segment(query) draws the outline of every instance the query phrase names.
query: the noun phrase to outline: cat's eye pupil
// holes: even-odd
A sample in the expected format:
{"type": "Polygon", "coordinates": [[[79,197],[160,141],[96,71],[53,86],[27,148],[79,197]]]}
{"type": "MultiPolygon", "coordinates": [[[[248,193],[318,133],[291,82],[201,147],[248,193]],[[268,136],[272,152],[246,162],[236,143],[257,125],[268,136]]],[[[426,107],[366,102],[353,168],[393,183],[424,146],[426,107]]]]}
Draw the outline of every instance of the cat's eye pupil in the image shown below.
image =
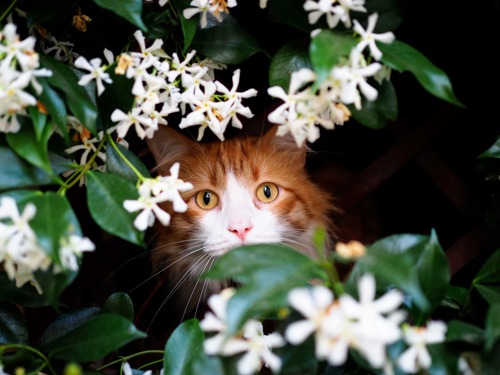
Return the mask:
{"type": "Polygon", "coordinates": [[[208,192],[204,192],[203,197],[202,199],[204,204],[208,206],[209,205],[211,200],[211,196],[210,192],[206,191],[208,192]]]}
{"type": "Polygon", "coordinates": [[[265,196],[265,197],[269,199],[271,197],[272,193],[272,192],[271,188],[267,185],[266,184],[263,188],[263,192],[265,196]]]}

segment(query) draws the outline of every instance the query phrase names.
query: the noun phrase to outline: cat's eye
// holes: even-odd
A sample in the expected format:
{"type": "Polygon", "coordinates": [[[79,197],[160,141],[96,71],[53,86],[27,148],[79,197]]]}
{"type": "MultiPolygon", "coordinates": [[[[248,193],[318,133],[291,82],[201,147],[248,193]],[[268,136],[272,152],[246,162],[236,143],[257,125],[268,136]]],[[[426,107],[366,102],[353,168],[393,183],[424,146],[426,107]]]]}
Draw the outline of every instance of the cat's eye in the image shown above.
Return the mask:
{"type": "Polygon", "coordinates": [[[197,193],[195,197],[195,200],[198,206],[203,209],[208,210],[209,210],[217,206],[219,200],[217,194],[210,190],[202,190],[197,193]]]}
{"type": "Polygon", "coordinates": [[[258,199],[262,202],[267,203],[274,201],[277,197],[279,192],[278,186],[272,183],[263,183],[257,188],[256,195],[258,199]]]}

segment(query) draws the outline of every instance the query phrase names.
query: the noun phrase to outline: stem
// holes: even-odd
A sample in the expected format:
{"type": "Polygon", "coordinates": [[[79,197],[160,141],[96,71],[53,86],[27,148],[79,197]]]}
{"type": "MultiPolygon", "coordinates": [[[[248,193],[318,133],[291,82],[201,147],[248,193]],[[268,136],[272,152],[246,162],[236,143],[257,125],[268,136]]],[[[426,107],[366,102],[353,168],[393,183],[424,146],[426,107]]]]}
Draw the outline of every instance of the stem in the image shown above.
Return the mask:
{"type": "Polygon", "coordinates": [[[107,134],[108,140],[109,142],[124,162],[136,175],[141,182],[145,180],[146,179],[140,172],[128,159],[121,151],[118,147],[116,143],[109,134],[107,134]]]}
{"type": "Polygon", "coordinates": [[[41,370],[46,366],[53,375],[58,375],[52,367],[48,358],[42,353],[36,349],[32,347],[23,345],[21,344],[10,344],[8,345],[0,345],[0,353],[2,353],[6,350],[11,349],[23,349],[32,352],[38,356],[45,362],[43,366],[39,369],[41,370]]]}
{"type": "Polygon", "coordinates": [[[12,0],[11,4],[9,5],[2,15],[0,15],[0,22],[9,14],[14,6],[17,2],[17,0],[12,0]]]}
{"type": "Polygon", "coordinates": [[[118,359],[108,363],[98,368],[97,371],[100,371],[113,365],[116,364],[129,361],[131,359],[142,355],[151,354],[164,354],[164,350],[149,350],[145,351],[132,354],[128,356],[122,357],[118,359]]]}

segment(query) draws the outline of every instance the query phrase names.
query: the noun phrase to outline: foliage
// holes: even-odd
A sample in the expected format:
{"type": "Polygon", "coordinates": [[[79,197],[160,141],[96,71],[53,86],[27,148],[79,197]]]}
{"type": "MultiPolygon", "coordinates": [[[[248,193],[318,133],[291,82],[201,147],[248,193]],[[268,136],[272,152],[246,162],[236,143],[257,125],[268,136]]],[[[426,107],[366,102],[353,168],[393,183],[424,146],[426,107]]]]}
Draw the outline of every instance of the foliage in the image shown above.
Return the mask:
{"type": "MultiPolygon", "coordinates": [[[[173,165],[170,176],[153,177],[138,153],[159,126],[197,127],[200,140],[207,128],[222,142],[227,125],[242,127],[239,117],[253,117],[253,113],[241,102],[257,95],[256,90],[236,91],[241,72],[237,68],[257,53],[269,57],[268,96],[260,100],[271,104],[270,97],[278,97],[285,106],[268,119],[280,124],[281,133],[291,132],[299,145],[319,138],[319,126],[329,130],[352,118],[365,126],[379,130],[398,117],[397,93],[387,73],[411,73],[426,92],[455,106],[464,106],[454,94],[448,75],[415,48],[399,40],[377,43],[381,57],[364,49],[357,54],[360,71],[370,66],[377,71],[360,84],[334,93],[331,76],[340,79],[359,43],[362,32],[351,30],[344,18],[337,20],[339,28],[330,27],[324,17],[312,25],[302,0],[269,0],[269,4],[254,12],[271,24],[290,28],[292,37],[266,48],[252,31],[243,26],[244,15],[224,7],[233,2],[214,1],[205,26],[199,13],[191,15],[184,10],[204,1],[80,0],[15,0],[0,6],[0,213],[0,292],[0,373],[103,373],[113,365],[127,374],[126,362],[150,353],[157,357],[139,368],[162,368],[164,374],[215,374],[252,373],[253,367],[240,367],[243,356],[257,371],[264,361],[275,371],[286,374],[309,373],[402,372],[397,360],[409,346],[403,335],[413,327],[430,327],[435,320],[446,320],[447,328],[445,339],[427,345],[432,361],[429,373],[456,373],[458,367],[493,369],[500,335],[499,251],[493,254],[466,288],[451,285],[447,261],[436,234],[424,235],[402,234],[381,239],[368,247],[364,256],[354,259],[331,252],[314,261],[282,245],[266,244],[237,248],[224,255],[204,277],[215,279],[232,279],[241,285],[227,301],[226,338],[235,337],[246,348],[226,354],[222,346],[210,354],[209,339],[221,333],[208,334],[204,321],[188,320],[178,326],[161,349],[122,355],[127,344],[148,336],[134,325],[134,309],[129,296],[122,292],[113,294],[100,306],[65,313],[60,298],[78,275],[83,256],[96,248],[82,229],[78,207],[69,197],[74,189],[86,189],[85,208],[101,231],[145,249],[145,231],[155,219],[168,226],[169,215],[155,207],[158,202],[170,201],[177,212],[187,209],[179,194],[191,186],[178,178],[179,165],[173,165]],[[295,344],[258,331],[257,319],[267,318],[284,338],[288,327],[302,318],[289,297],[294,289],[322,285],[328,287],[337,302],[345,296],[360,296],[364,275],[374,275],[378,296],[395,290],[405,294],[399,310],[406,318],[397,322],[397,337],[383,347],[384,367],[377,365],[359,342],[348,342],[349,356],[342,361],[318,353],[319,342],[309,338],[295,344]],[[36,338],[31,335],[25,311],[46,305],[59,314],[36,338]],[[265,354],[262,358],[245,357],[251,351],[241,333],[252,327],[265,354]],[[224,79],[206,84],[201,92],[196,92],[189,80],[198,73],[221,75],[224,79]],[[338,278],[336,265],[340,263],[353,268],[346,281],[338,278]],[[307,111],[321,99],[322,110],[309,117],[307,111]],[[210,111],[200,114],[200,103],[210,102],[210,111]],[[232,79],[235,84],[231,90],[220,83],[232,79]],[[320,116],[325,112],[333,111],[327,119],[320,116]],[[231,76],[222,70],[230,66],[231,76]],[[277,357],[267,354],[270,347],[277,357]],[[293,103],[304,105],[297,110],[293,103]]],[[[352,12],[363,26],[378,18],[377,33],[392,33],[402,21],[401,6],[397,1],[368,0],[365,11],[352,12]]],[[[494,145],[480,157],[498,159],[498,145],[494,145]]],[[[325,239],[318,233],[318,244],[325,239]]]]}

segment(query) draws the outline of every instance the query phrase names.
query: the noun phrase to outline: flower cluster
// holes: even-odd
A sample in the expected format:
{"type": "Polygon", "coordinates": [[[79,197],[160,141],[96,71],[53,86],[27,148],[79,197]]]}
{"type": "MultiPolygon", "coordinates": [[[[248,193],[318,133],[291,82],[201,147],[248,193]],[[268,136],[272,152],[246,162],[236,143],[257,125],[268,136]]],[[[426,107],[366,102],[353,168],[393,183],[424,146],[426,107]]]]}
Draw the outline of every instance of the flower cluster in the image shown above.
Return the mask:
{"type": "Polygon", "coordinates": [[[19,131],[20,127],[18,116],[27,115],[26,108],[37,104],[37,100],[31,91],[31,87],[38,96],[44,90],[35,77],[46,77],[52,74],[48,69],[39,69],[39,57],[34,49],[36,41],[34,37],[28,37],[21,41],[16,27],[13,23],[7,23],[0,33],[0,132],[7,133],[15,133],[19,131]]]}
{"type": "MultiPolygon", "coordinates": [[[[306,141],[313,142],[319,138],[320,133],[317,124],[326,129],[332,129],[337,125],[342,125],[352,116],[346,105],[354,105],[356,109],[361,109],[361,93],[369,102],[377,99],[378,91],[366,81],[371,77],[380,78],[384,72],[383,65],[378,62],[383,55],[376,45],[376,41],[384,43],[392,43],[395,37],[392,32],[377,34],[373,33],[379,15],[375,13],[368,17],[368,25],[365,31],[357,20],[353,20],[354,25],[353,29],[360,38],[359,42],[351,51],[349,57],[332,68],[327,78],[320,82],[316,82],[317,77],[314,71],[308,68],[304,68],[292,74],[288,92],[278,86],[268,88],[269,96],[280,98],[284,102],[268,116],[269,121],[279,124],[278,135],[282,135],[291,132],[299,147],[306,141]],[[376,62],[369,63],[363,52],[368,48],[370,55],[376,62]]],[[[317,4],[313,1],[307,1],[304,5],[304,9],[313,11],[309,14],[309,22],[315,23],[321,14],[326,14],[329,26],[334,28],[341,19],[347,27],[352,25],[348,10],[367,11],[361,6],[365,0],[360,0],[356,2],[343,2],[321,1],[317,4]],[[352,3],[352,8],[342,3],[352,3]]]]}
{"type": "Polygon", "coordinates": [[[249,108],[242,105],[242,99],[257,95],[257,91],[252,89],[241,92],[237,92],[240,74],[239,70],[235,71],[233,77],[233,87],[229,89],[219,82],[214,80],[214,69],[220,69],[226,66],[208,60],[195,61],[196,50],[190,51],[183,60],[175,52],[169,57],[161,48],[163,43],[160,39],[156,40],[147,48],[145,39],[141,31],[136,31],[134,35],[141,51],[121,54],[114,73],[123,74],[134,81],[132,92],[135,98],[135,104],[128,114],[117,108],[110,117],[117,125],[118,136],[124,138],[132,126],[140,139],[151,138],[160,125],[167,125],[166,117],[172,113],[180,111],[184,117],[179,126],[183,128],[199,125],[198,141],[202,138],[206,128],[210,128],[219,139],[224,140],[224,133],[229,123],[234,127],[241,128],[241,122],[236,115],[241,115],[251,119],[253,115],[249,108]]]}
{"type": "MultiPolygon", "coordinates": [[[[41,293],[42,292],[33,274],[38,270],[45,271],[53,264],[52,260],[41,246],[34,232],[29,223],[36,215],[36,208],[34,204],[28,202],[20,214],[16,201],[10,197],[3,197],[0,201],[0,260],[9,278],[15,281],[18,288],[31,281],[41,293]]],[[[60,264],[54,265],[54,272],[58,273],[67,270],[78,271],[78,260],[83,251],[92,251],[96,246],[87,238],[83,238],[72,233],[66,238],[62,238],[59,250],[59,256],[60,264]]]]}
{"type": "Polygon", "coordinates": [[[292,307],[303,315],[306,319],[291,323],[286,329],[285,336],[290,343],[297,345],[314,333],[316,348],[316,357],[320,360],[325,360],[335,366],[343,365],[347,361],[349,348],[355,349],[365,358],[372,367],[390,372],[393,365],[387,358],[386,347],[394,343],[403,337],[410,346],[399,358],[398,365],[407,372],[416,372],[420,369],[428,369],[432,363],[425,345],[443,342],[447,326],[441,322],[430,322],[427,328],[421,327],[409,327],[406,323],[401,326],[406,317],[404,312],[397,309],[403,301],[403,294],[394,288],[379,298],[375,299],[376,286],[374,276],[365,273],[358,282],[359,302],[348,294],[344,294],[335,300],[332,291],[321,284],[310,289],[304,288],[292,289],[289,294],[289,302],[292,307]]]}
{"type": "Polygon", "coordinates": [[[170,169],[170,176],[159,176],[155,178],[147,178],[142,181],[138,189],[140,195],[137,200],[125,200],[123,204],[124,208],[130,212],[141,211],[134,221],[134,226],[140,230],[144,230],[153,225],[155,217],[165,226],[169,225],[170,221],[170,214],[161,208],[159,204],[165,202],[172,202],[174,212],[185,212],[187,209],[187,205],[179,194],[192,189],[193,185],[178,178],[180,165],[179,163],[174,163],[170,169]]]}
{"type": "Polygon", "coordinates": [[[262,323],[252,318],[246,322],[241,332],[234,336],[228,335],[227,318],[227,305],[229,300],[235,293],[235,288],[228,288],[217,294],[210,296],[207,302],[212,311],[207,313],[204,318],[200,323],[202,330],[206,332],[214,332],[216,334],[205,340],[204,345],[205,352],[210,355],[216,355],[229,356],[241,353],[244,353],[238,361],[237,366],[238,374],[245,375],[249,375],[259,371],[263,365],[270,368],[273,372],[277,372],[281,367],[281,359],[271,351],[271,349],[283,346],[285,343],[280,333],[274,332],[268,335],[264,335],[262,323]]]}

